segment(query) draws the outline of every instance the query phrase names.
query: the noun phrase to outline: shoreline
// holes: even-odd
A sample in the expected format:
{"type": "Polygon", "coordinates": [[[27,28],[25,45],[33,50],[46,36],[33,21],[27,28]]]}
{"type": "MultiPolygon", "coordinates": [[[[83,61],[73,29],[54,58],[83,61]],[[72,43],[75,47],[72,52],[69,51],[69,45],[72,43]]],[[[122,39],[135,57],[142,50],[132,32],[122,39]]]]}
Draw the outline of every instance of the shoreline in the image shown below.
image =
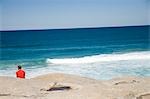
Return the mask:
{"type": "Polygon", "coordinates": [[[74,75],[59,73],[52,73],[44,75],[43,75],[28,79],[19,79],[12,77],[4,76],[0,76],[0,99],[150,99],[150,77],[124,77],[116,78],[109,80],[97,80],[85,77],[78,76],[74,75]],[[46,91],[50,88],[55,87],[53,86],[57,86],[58,90],[48,91],[46,91]],[[64,89],[59,89],[62,88],[69,88],[68,90],[64,89]]]}

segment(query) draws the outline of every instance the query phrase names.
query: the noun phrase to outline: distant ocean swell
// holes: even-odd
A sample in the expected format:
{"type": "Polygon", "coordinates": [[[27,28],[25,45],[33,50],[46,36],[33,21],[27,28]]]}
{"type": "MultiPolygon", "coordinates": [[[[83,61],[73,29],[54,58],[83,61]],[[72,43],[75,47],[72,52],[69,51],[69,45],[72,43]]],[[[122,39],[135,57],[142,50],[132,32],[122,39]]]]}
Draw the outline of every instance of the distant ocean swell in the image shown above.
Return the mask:
{"type": "Polygon", "coordinates": [[[82,50],[95,49],[110,48],[115,48],[113,47],[118,48],[125,47],[126,48],[130,46],[139,46],[139,47],[144,45],[144,42],[143,45],[139,45],[143,43],[138,44],[140,43],[135,43],[131,44],[122,44],[116,45],[118,44],[112,45],[107,45],[95,46],[91,46],[77,47],[66,47],[62,48],[64,47],[60,48],[32,48],[26,47],[28,48],[23,47],[25,48],[19,48],[21,47],[17,48],[18,46],[15,48],[7,48],[8,46],[4,48],[6,49],[2,49],[0,50],[11,51],[21,51],[19,50],[28,51],[61,51],[76,50],[82,50]]]}

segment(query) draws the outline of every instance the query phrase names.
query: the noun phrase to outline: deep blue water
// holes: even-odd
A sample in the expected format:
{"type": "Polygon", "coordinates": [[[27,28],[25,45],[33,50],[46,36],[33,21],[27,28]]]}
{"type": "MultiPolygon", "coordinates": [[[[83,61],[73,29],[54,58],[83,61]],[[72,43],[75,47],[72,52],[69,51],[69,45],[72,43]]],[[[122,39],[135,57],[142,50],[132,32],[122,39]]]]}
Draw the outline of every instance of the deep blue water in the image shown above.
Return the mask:
{"type": "MultiPolygon", "coordinates": [[[[9,69],[13,69],[19,64],[23,65],[25,69],[29,70],[30,71],[35,68],[39,68],[48,67],[48,65],[46,62],[47,59],[54,59],[75,58],[79,58],[88,56],[101,55],[105,54],[110,55],[116,53],[122,54],[124,53],[149,51],[150,46],[149,41],[149,30],[150,26],[133,26],[131,27],[122,27],[100,28],[95,28],[73,29],[62,29],[40,30],[33,30],[11,31],[1,31],[1,39],[0,50],[1,54],[0,61],[1,59],[0,70],[0,74],[2,74],[5,70],[9,69]]],[[[59,68],[56,68],[56,72],[59,71],[59,68]]]]}

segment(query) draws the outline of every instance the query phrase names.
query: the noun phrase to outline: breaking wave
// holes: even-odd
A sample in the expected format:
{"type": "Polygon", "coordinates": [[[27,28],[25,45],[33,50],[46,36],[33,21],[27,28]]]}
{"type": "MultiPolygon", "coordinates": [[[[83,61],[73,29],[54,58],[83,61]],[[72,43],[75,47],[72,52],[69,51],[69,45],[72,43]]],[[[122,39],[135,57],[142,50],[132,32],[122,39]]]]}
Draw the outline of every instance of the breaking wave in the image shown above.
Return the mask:
{"type": "Polygon", "coordinates": [[[87,56],[76,58],[71,58],[55,59],[49,59],[51,58],[46,59],[46,62],[49,64],[82,64],[91,63],[106,62],[116,61],[131,60],[141,60],[150,59],[150,51],[142,51],[140,52],[136,52],[124,53],[116,54],[118,53],[108,54],[103,54],[97,55],[87,56]]]}

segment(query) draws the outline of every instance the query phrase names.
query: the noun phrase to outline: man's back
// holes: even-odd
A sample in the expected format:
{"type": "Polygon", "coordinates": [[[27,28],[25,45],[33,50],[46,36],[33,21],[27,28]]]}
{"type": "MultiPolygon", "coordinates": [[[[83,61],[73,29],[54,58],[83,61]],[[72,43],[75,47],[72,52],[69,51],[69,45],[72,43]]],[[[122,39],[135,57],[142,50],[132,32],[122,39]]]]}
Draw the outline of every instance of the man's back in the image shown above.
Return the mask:
{"type": "Polygon", "coordinates": [[[25,78],[25,71],[21,69],[19,69],[16,73],[17,78],[25,78]]]}

